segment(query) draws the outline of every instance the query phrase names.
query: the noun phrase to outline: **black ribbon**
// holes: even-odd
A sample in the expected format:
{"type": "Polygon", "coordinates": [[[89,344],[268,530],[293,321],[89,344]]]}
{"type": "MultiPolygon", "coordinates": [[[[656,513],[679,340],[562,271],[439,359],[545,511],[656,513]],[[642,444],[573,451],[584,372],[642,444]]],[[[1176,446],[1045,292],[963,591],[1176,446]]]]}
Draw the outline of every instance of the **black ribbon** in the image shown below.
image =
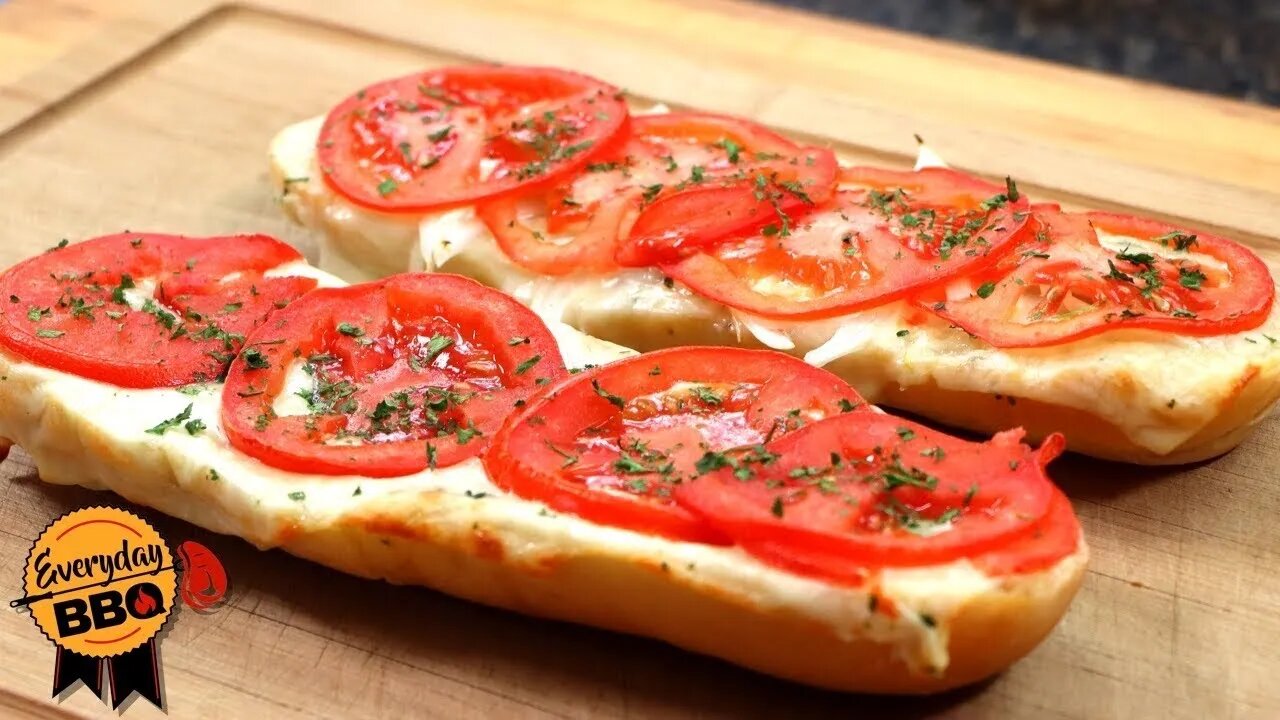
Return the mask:
{"type": "Polygon", "coordinates": [[[163,711],[161,680],[156,646],[154,638],[134,650],[104,660],[72,652],[58,646],[54,674],[53,696],[56,697],[79,681],[83,681],[98,697],[102,698],[102,683],[104,663],[110,678],[111,706],[117,710],[135,692],[163,711]]]}
{"type": "Polygon", "coordinates": [[[134,691],[158,708],[163,709],[161,682],[157,651],[154,637],[140,647],[107,660],[111,678],[112,706],[116,710],[134,691]]]}
{"type": "Polygon", "coordinates": [[[98,698],[102,697],[102,680],[103,660],[75,653],[58,646],[55,663],[52,695],[56,698],[60,694],[70,688],[77,682],[82,681],[98,698]]]}

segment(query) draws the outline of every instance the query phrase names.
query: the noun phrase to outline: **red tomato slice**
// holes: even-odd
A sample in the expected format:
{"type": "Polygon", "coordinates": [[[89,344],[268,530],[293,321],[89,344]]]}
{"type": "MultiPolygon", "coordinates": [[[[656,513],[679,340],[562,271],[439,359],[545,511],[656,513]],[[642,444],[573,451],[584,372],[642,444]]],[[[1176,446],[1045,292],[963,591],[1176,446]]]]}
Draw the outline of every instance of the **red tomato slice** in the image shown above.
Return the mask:
{"type": "Polygon", "coordinates": [[[265,277],[263,272],[303,258],[296,250],[273,238],[262,235],[198,238],[146,233],[129,233],[102,237],[70,245],[63,244],[11,268],[0,277],[0,292],[8,301],[0,304],[0,345],[30,361],[51,368],[124,387],[142,388],[174,386],[219,379],[249,331],[278,309],[315,287],[314,278],[291,276],[265,277]]]}
{"type": "Polygon", "coordinates": [[[315,292],[286,309],[252,335],[228,375],[223,394],[222,422],[231,445],[271,466],[297,472],[385,477],[414,473],[428,467],[446,467],[479,454],[507,415],[539,387],[567,373],[553,336],[537,316],[510,297],[465,278],[449,275],[401,274],[376,282],[315,292]],[[294,365],[306,375],[305,387],[295,391],[285,385],[294,365]],[[290,398],[295,406],[284,413],[281,398],[290,398]]]}
{"type": "Polygon", "coordinates": [[[719,186],[690,189],[660,199],[638,217],[629,235],[618,249],[617,260],[622,265],[641,266],[676,262],[720,241],[759,230],[766,233],[789,233],[796,219],[830,198],[835,190],[838,163],[833,152],[819,148],[800,148],[783,160],[772,160],[752,170],[744,178],[736,178],[719,186]]]}
{"type": "Polygon", "coordinates": [[[1264,262],[1248,248],[1222,237],[1189,231],[1159,222],[1110,213],[1067,214],[1047,205],[1036,207],[1018,248],[991,268],[972,277],[969,296],[946,301],[941,291],[918,299],[917,303],[996,347],[1034,347],[1065,342],[1120,328],[1143,328],[1203,336],[1241,332],[1260,326],[1269,315],[1274,298],[1274,284],[1264,262]],[[1101,245],[1094,228],[1134,240],[1118,250],[1101,245]]]}
{"type": "Polygon", "coordinates": [[[664,271],[699,294],[729,306],[768,317],[821,318],[880,305],[990,264],[1011,250],[1028,213],[1027,200],[1011,185],[1001,188],[956,171],[934,168],[911,173],[867,168],[843,169],[843,182],[864,185],[863,189],[842,191],[807,214],[764,226],[759,231],[723,236],[683,260],[663,266],[664,271]]]}
{"type": "Polygon", "coordinates": [[[584,75],[550,68],[486,66],[441,68],[371,85],[348,98],[330,112],[319,135],[317,150],[322,173],[331,187],[355,203],[382,211],[415,212],[468,203],[555,179],[582,167],[625,126],[629,113],[617,89],[584,75]]]}
{"type": "Polygon", "coordinates": [[[1007,575],[1028,573],[1046,569],[1077,549],[1081,535],[1081,529],[1069,500],[1058,488],[1054,487],[1051,505],[1045,516],[1029,533],[997,549],[989,551],[972,559],[975,565],[991,575],[1007,575]]]}
{"type": "Polygon", "coordinates": [[[862,405],[858,394],[838,377],[780,353],[724,348],[695,348],[660,350],[572,376],[542,393],[506,423],[485,458],[486,469],[495,483],[514,494],[596,522],[676,539],[703,542],[725,542],[721,536],[671,499],[672,490],[684,479],[725,466],[740,467],[765,449],[761,444],[814,420],[862,405]]]}
{"type": "Polygon", "coordinates": [[[582,170],[550,187],[531,193],[512,194],[482,203],[476,209],[508,256],[520,265],[543,274],[604,273],[617,269],[614,257],[620,238],[626,237],[644,207],[668,197],[703,188],[719,188],[727,183],[734,184],[797,157],[804,150],[791,141],[759,125],[743,119],[707,113],[679,112],[632,117],[629,135],[622,136],[582,170]]]}
{"type": "MultiPolygon", "coordinates": [[[[1058,493],[1045,474],[1045,465],[1065,449],[1061,435],[1051,435],[1037,451],[1021,444],[1022,430],[1002,432],[985,443],[970,442],[883,413],[863,412],[834,417],[810,425],[766,446],[770,458],[751,467],[751,473],[717,472],[677,488],[675,498],[762,561],[799,573],[841,583],[861,583],[874,568],[931,565],[1001,551],[1044,529],[1058,493]]],[[[1074,549],[1078,531],[1040,557],[1060,558],[1074,549]]],[[[1016,563],[1016,558],[1004,558],[1000,566],[1016,563]]]]}

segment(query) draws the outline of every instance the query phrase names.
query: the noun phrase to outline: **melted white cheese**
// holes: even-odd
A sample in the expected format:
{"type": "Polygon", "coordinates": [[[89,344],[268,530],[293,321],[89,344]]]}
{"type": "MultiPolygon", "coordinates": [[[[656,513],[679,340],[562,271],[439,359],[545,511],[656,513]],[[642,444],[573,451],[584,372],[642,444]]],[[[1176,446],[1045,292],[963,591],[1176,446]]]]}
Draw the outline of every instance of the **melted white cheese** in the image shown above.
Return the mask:
{"type": "Polygon", "coordinates": [[[305,371],[306,363],[301,360],[296,360],[290,364],[286,373],[284,386],[273,402],[272,409],[277,416],[283,417],[308,415],[310,406],[302,394],[311,392],[315,383],[313,377],[305,371]]]}
{"type": "Polygon", "coordinates": [[[923,140],[919,140],[916,163],[914,165],[914,170],[918,171],[927,168],[937,167],[942,168],[946,168],[950,166],[929,146],[923,140]]]}
{"type": "Polygon", "coordinates": [[[499,288],[520,300],[548,321],[569,321],[572,312],[585,308],[602,313],[614,312],[673,313],[689,312],[691,305],[703,301],[685,290],[678,291],[664,286],[661,273],[653,269],[626,269],[610,276],[592,275],[544,276],[528,271],[512,262],[499,249],[492,234],[471,208],[460,208],[424,217],[419,226],[421,246],[414,269],[449,272],[454,260],[461,257],[470,259],[482,254],[493,276],[503,279],[499,288]]]}

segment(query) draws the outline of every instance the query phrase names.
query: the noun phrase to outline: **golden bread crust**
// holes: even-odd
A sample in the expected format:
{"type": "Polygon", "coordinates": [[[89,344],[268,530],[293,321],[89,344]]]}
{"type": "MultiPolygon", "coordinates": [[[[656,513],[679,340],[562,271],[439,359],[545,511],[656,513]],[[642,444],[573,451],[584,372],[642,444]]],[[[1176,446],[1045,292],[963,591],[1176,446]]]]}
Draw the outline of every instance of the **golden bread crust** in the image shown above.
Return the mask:
{"type": "Polygon", "coordinates": [[[874,400],[878,403],[927,416],[943,424],[990,433],[1011,427],[1024,427],[1033,442],[1053,432],[1065,432],[1068,438],[1068,449],[1095,457],[1142,465],[1173,465],[1197,462],[1226,453],[1241,443],[1267,414],[1280,396],[1280,380],[1273,366],[1265,374],[1260,366],[1249,366],[1249,372],[1218,400],[1219,411],[1189,439],[1167,454],[1158,454],[1136,444],[1111,422],[1085,411],[1030,399],[1000,397],[986,393],[942,389],[931,383],[905,387],[888,388],[874,400]]]}

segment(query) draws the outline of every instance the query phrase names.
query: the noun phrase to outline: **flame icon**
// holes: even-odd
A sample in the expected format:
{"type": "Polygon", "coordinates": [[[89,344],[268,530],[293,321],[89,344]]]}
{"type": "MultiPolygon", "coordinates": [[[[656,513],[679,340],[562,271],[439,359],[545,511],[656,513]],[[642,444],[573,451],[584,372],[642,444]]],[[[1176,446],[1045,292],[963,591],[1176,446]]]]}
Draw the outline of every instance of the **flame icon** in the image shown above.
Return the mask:
{"type": "Polygon", "coordinates": [[[142,588],[139,588],[136,596],[132,604],[135,616],[140,617],[149,617],[158,608],[159,604],[158,600],[142,588]]]}

